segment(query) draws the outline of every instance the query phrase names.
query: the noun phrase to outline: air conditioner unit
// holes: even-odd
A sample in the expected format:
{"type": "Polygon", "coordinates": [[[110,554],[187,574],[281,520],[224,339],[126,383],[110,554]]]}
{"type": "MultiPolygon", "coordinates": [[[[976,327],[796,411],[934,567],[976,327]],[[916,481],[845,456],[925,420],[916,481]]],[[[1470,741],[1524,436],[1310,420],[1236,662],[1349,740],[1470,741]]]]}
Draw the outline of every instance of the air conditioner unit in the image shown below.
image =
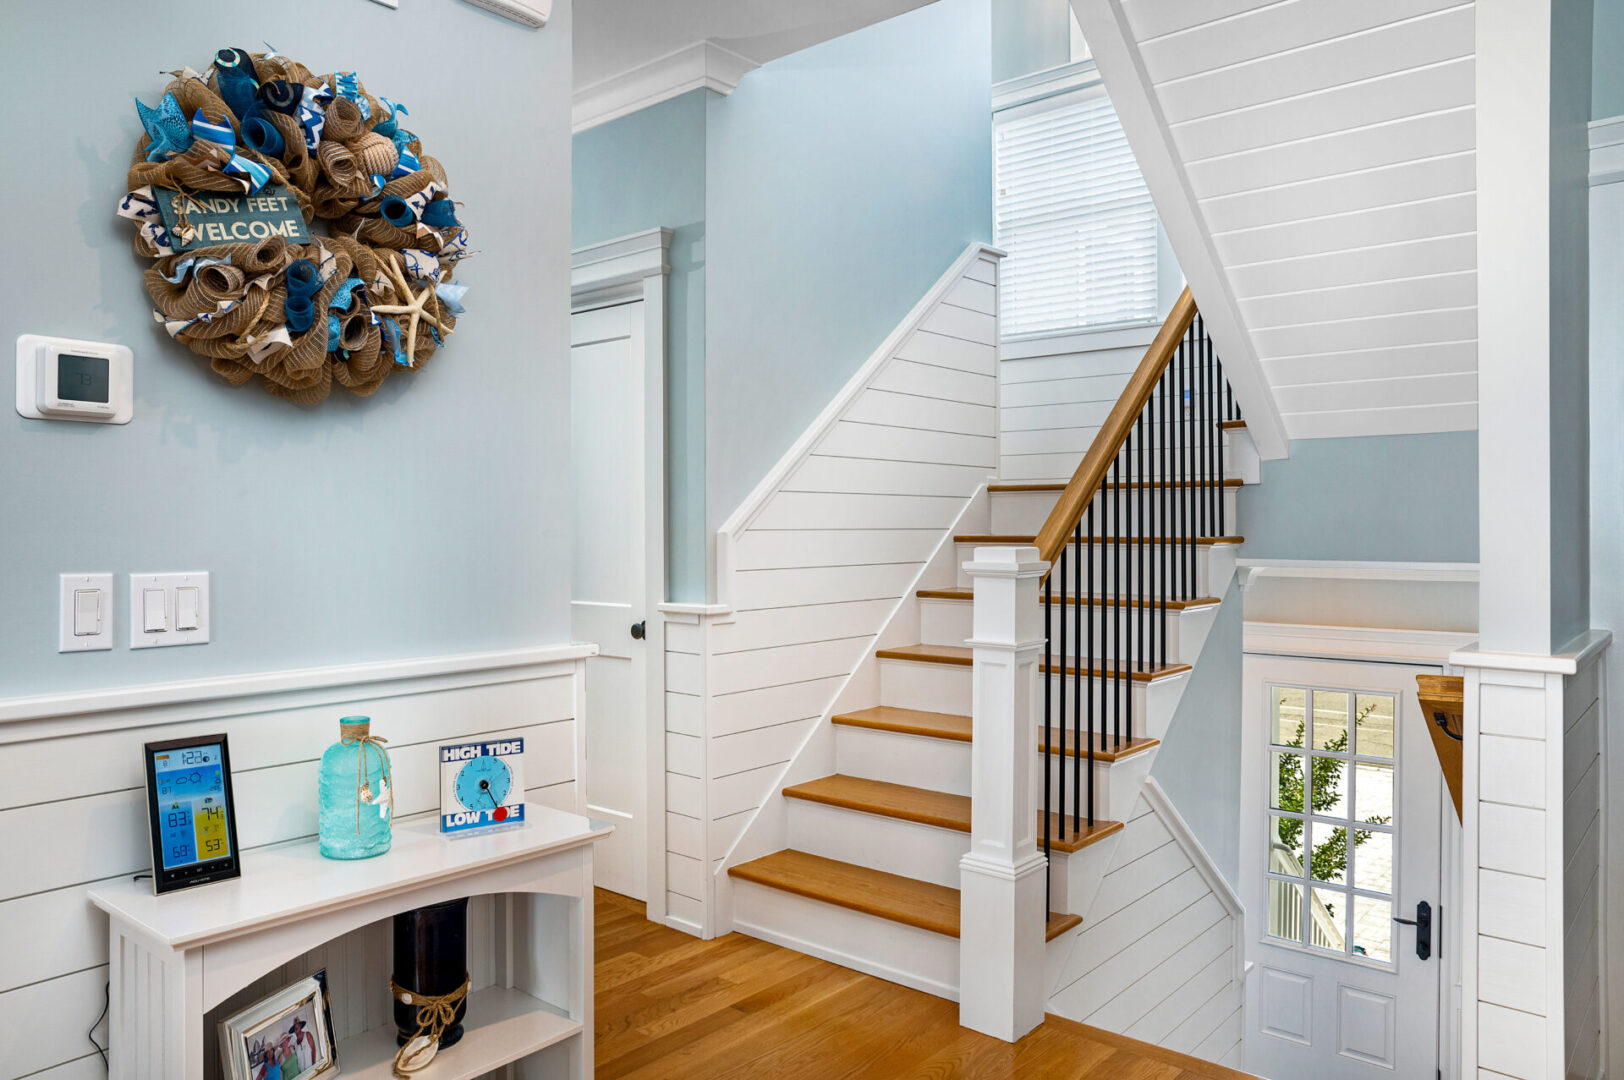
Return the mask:
{"type": "Polygon", "coordinates": [[[468,0],[466,1],[526,26],[538,28],[544,26],[551,12],[552,0],[468,0]]]}

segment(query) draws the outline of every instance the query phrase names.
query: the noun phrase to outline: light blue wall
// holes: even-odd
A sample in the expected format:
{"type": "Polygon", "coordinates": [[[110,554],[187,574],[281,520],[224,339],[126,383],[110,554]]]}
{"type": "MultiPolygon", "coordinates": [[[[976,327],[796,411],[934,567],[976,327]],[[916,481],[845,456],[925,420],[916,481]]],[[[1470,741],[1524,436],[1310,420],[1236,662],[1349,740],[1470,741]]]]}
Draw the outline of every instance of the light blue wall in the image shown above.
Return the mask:
{"type": "Polygon", "coordinates": [[[577,134],[573,141],[573,246],[580,247],[656,227],[673,228],[668,285],[667,431],[668,599],[702,603],[706,591],[705,470],[705,296],[706,100],[712,92],[698,90],[577,134]]]}
{"type": "Polygon", "coordinates": [[[569,638],[568,409],[568,246],[571,2],[556,0],[548,27],[534,32],[463,3],[406,3],[397,11],[357,0],[293,0],[259,5],[178,0],[135,18],[125,2],[85,0],[68,8],[52,3],[0,4],[0,41],[6,42],[0,144],[7,147],[10,256],[0,270],[0,342],[33,332],[126,343],[135,351],[136,418],[125,427],[24,420],[7,404],[0,413],[0,460],[5,463],[0,523],[0,696],[67,692],[116,685],[558,642],[569,638]],[[420,374],[395,376],[370,400],[338,390],[319,408],[290,406],[255,387],[232,389],[154,325],[129,222],[114,216],[139,127],[131,95],[157,102],[165,69],[205,66],[218,47],[260,48],[262,40],[319,70],[356,68],[369,89],[405,102],[428,151],[444,163],[479,255],[464,264],[468,311],[448,345],[420,374]],[[58,573],[111,570],[122,595],[130,572],[210,570],[214,640],[207,646],[129,651],[125,596],[117,595],[114,651],[64,656],[56,652],[58,573]],[[449,50],[461,59],[444,72],[423,58],[449,50]]]}
{"type": "Polygon", "coordinates": [[[1477,432],[1436,434],[1293,440],[1290,458],[1262,462],[1261,484],[1243,487],[1238,498],[1240,528],[1246,537],[1242,557],[1322,560],[1475,562],[1478,558],[1477,432]]]}
{"type": "Polygon", "coordinates": [[[1594,30],[1592,59],[1592,119],[1603,119],[1624,115],[1624,0],[1594,0],[1594,30]]]}
{"type": "Polygon", "coordinates": [[[992,48],[991,77],[995,83],[1043,71],[1066,64],[1070,61],[1071,10],[1068,0],[992,0],[991,17],[991,38],[992,48]]]}
{"type": "Polygon", "coordinates": [[[1151,775],[1157,780],[1205,850],[1231,886],[1239,883],[1239,822],[1242,722],[1242,682],[1243,614],[1238,585],[1232,582],[1178,707],[1151,768],[1151,775]]]}
{"type": "Polygon", "coordinates": [[[709,101],[707,172],[707,528],[712,534],[969,242],[991,239],[989,0],[940,1],[766,65],[746,75],[733,95],[709,101]]]}

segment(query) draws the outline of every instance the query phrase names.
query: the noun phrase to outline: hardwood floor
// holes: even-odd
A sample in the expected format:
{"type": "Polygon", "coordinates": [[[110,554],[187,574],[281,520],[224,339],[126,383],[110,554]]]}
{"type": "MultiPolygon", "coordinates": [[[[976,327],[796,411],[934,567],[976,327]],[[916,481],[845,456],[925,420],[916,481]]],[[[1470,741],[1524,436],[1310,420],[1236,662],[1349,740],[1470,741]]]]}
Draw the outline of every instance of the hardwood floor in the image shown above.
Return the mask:
{"type": "Polygon", "coordinates": [[[600,890],[596,902],[596,1075],[599,1080],[887,1080],[891,1078],[1007,1080],[1254,1080],[1244,1074],[1055,1017],[1013,1046],[958,1027],[956,1004],[735,933],[707,942],[647,921],[643,904],[600,890]]]}

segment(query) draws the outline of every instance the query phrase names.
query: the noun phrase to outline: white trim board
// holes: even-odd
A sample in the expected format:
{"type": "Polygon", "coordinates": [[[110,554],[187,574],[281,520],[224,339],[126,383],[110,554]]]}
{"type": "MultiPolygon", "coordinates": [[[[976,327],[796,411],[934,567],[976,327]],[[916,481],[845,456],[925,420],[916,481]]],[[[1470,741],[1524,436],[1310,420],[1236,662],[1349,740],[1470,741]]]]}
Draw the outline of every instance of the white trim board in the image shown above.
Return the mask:
{"type": "Polygon", "coordinates": [[[710,40],[702,40],[683,47],[631,69],[577,90],[572,94],[572,133],[578,133],[697,89],[708,89],[723,95],[731,94],[743,76],[761,65],[710,40]]]}
{"type": "Polygon", "coordinates": [[[478,683],[500,681],[488,673],[506,671],[513,680],[535,678],[537,667],[574,663],[598,652],[595,644],[562,644],[497,651],[233,675],[163,683],[141,684],[62,694],[0,699],[0,744],[37,739],[42,725],[50,723],[53,735],[79,734],[203,716],[233,715],[299,705],[319,705],[363,698],[391,697],[449,687],[473,676],[478,683]]]}
{"type": "Polygon", "coordinates": [[[1236,561],[1237,574],[1244,590],[1259,576],[1304,578],[1332,580],[1443,582],[1479,582],[1479,566],[1475,563],[1349,561],[1331,560],[1252,559],[1241,558],[1236,561]]]}
{"type": "Polygon", "coordinates": [[[1245,621],[1243,629],[1243,652],[1249,655],[1274,655],[1295,657],[1445,666],[1454,652],[1472,646],[1477,640],[1476,633],[1245,621]]]}

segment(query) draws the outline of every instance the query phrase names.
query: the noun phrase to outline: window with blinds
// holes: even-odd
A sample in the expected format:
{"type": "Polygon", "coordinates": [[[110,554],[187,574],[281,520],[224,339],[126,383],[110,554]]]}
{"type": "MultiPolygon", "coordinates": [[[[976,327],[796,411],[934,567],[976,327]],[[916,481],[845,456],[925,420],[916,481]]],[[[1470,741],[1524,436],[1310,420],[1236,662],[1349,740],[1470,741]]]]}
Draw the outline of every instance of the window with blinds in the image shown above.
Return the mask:
{"type": "Polygon", "coordinates": [[[1157,314],[1157,220],[1154,205],[1104,87],[1096,85],[995,113],[995,243],[1008,253],[1001,270],[1001,333],[1006,338],[1060,333],[1155,321],[1157,314]]]}

